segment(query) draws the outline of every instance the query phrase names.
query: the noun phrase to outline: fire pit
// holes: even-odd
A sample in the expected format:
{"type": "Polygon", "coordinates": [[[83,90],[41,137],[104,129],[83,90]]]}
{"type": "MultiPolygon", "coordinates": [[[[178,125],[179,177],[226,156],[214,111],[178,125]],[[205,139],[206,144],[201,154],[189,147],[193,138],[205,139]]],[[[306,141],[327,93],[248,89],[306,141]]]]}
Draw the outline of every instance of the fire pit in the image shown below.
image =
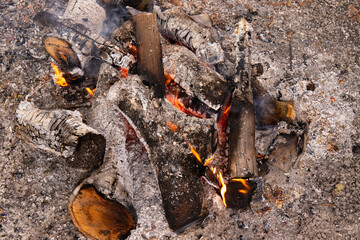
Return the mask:
{"type": "MultiPolygon", "coordinates": [[[[43,179],[32,197],[25,201],[36,202],[27,210],[30,225],[42,216],[39,236],[49,237],[49,231],[58,236],[85,236],[92,239],[213,238],[243,238],[313,236],[304,225],[313,216],[319,214],[320,218],[309,225],[324,221],[329,214],[338,217],[335,206],[339,206],[341,197],[347,196],[348,183],[341,178],[328,179],[329,184],[318,190],[322,166],[313,160],[328,150],[326,157],[338,157],[342,154],[347,159],[357,155],[356,141],[341,133],[343,140],[338,140],[328,128],[334,119],[324,120],[325,128],[319,127],[321,122],[316,116],[330,116],[322,111],[320,115],[309,109],[311,104],[320,110],[313,94],[326,95],[326,88],[310,74],[308,78],[300,66],[310,66],[309,54],[299,61],[299,44],[296,32],[288,30],[282,43],[287,50],[277,46],[279,52],[261,51],[277,44],[269,31],[260,24],[268,23],[267,28],[272,28],[270,13],[297,8],[307,12],[314,6],[312,2],[251,4],[236,4],[230,1],[225,4],[225,11],[238,14],[233,16],[214,12],[213,6],[200,4],[196,6],[187,1],[70,1],[63,6],[49,5],[34,15],[32,27],[38,29],[36,51],[31,46],[31,57],[41,62],[39,71],[45,74],[41,84],[23,86],[32,90],[25,96],[14,96],[22,100],[12,111],[14,123],[10,129],[15,137],[8,136],[2,141],[16,150],[5,153],[18,160],[17,153],[25,153],[24,166],[31,166],[34,161],[25,156],[39,156],[40,169],[65,169],[52,176],[42,170],[39,176],[33,175],[33,179],[43,179]],[[40,211],[50,200],[50,206],[60,206],[59,210],[52,210],[50,216],[40,211]],[[312,203],[308,195],[313,196],[320,191],[329,192],[312,203]],[[55,220],[69,228],[61,234],[55,220]],[[326,138],[317,136],[325,133],[326,138]]],[[[9,232],[16,214],[10,214],[9,209],[17,209],[8,205],[0,205],[6,232],[4,236],[17,235],[9,232]]],[[[338,73],[332,68],[330,77],[339,76],[338,84],[345,84],[344,78],[351,78],[354,66],[338,73]]],[[[330,110],[339,101],[346,102],[343,95],[329,97],[330,110]]],[[[357,7],[352,5],[347,8],[349,18],[356,22],[357,7]]],[[[22,181],[24,170],[20,169],[11,175],[22,181]]],[[[345,221],[355,227],[354,213],[345,221]]],[[[354,161],[347,161],[344,168],[353,166],[354,161]]],[[[10,196],[8,189],[13,188],[4,186],[5,196],[10,196]]],[[[348,116],[353,116],[352,109],[347,107],[348,116]]],[[[25,237],[31,230],[23,228],[25,237]]],[[[5,117],[4,126],[10,126],[5,117]]],[[[316,236],[328,236],[326,232],[316,236]]],[[[345,236],[353,236],[351,231],[345,236]]]]}

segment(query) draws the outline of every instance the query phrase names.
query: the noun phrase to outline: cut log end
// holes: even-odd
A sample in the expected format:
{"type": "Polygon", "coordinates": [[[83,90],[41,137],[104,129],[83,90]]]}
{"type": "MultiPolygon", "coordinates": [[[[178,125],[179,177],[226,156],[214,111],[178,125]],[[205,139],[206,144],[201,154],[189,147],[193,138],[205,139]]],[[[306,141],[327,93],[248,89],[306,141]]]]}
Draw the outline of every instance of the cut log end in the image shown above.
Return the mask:
{"type": "Polygon", "coordinates": [[[102,163],[103,158],[105,153],[106,143],[105,138],[101,135],[96,134],[92,133],[88,133],[78,139],[78,143],[74,154],[74,158],[68,161],[69,165],[75,168],[87,169],[91,169],[99,167],[102,163]]]}
{"type": "Polygon", "coordinates": [[[124,239],[135,225],[135,221],[129,210],[119,203],[105,199],[98,194],[93,186],[88,186],[80,190],[78,194],[70,200],[68,207],[73,221],[76,227],[86,236],[92,239],[124,239]]]}

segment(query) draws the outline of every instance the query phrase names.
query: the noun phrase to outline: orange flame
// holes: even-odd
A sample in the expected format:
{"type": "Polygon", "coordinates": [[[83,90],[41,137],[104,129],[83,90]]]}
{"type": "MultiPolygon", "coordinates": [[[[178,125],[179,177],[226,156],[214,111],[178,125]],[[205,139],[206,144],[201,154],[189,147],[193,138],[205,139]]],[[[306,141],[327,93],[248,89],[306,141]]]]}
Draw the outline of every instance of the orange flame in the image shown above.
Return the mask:
{"type": "Polygon", "coordinates": [[[70,85],[68,84],[63,76],[63,74],[59,68],[53,63],[51,61],[51,65],[54,71],[55,71],[56,83],[59,85],[65,87],[70,85]]]}
{"type": "Polygon", "coordinates": [[[96,89],[96,88],[92,90],[90,88],[86,87],[85,89],[86,89],[88,93],[92,96],[94,96],[94,92],[96,89]]]}
{"type": "Polygon", "coordinates": [[[206,166],[211,163],[211,162],[213,159],[215,155],[215,152],[211,157],[205,160],[204,166],[206,166]]]}
{"type": "Polygon", "coordinates": [[[221,171],[219,171],[218,176],[219,179],[221,184],[221,188],[220,192],[223,200],[223,202],[225,206],[226,208],[227,206],[226,200],[225,198],[225,194],[227,190],[226,184],[224,182],[221,171]]]}
{"type": "Polygon", "coordinates": [[[201,159],[200,156],[197,152],[191,145],[189,142],[189,145],[191,149],[191,151],[193,154],[202,165],[203,163],[201,159]]]}
{"type": "Polygon", "coordinates": [[[234,181],[241,182],[245,188],[246,189],[241,189],[237,190],[241,193],[245,193],[244,194],[248,193],[251,188],[248,184],[247,181],[248,180],[242,179],[231,179],[234,181]]]}
{"type": "Polygon", "coordinates": [[[123,68],[120,67],[120,69],[121,77],[126,78],[128,77],[128,73],[129,69],[123,68]]]}

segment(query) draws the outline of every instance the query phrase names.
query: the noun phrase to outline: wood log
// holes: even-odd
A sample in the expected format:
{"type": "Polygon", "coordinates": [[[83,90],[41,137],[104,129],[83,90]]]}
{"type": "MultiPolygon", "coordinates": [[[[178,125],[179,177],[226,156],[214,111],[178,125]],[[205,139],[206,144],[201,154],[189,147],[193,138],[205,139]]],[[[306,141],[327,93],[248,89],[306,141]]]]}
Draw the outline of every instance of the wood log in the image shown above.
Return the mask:
{"type": "Polygon", "coordinates": [[[120,203],[106,199],[105,197],[98,193],[94,186],[90,185],[83,185],[78,187],[70,197],[68,208],[75,226],[87,237],[91,239],[122,239],[126,237],[129,232],[135,225],[135,220],[130,210],[120,203]]]}
{"type": "Polygon", "coordinates": [[[258,175],[258,171],[256,159],[255,138],[255,113],[253,104],[249,100],[245,98],[241,97],[235,92],[234,94],[230,111],[229,122],[230,131],[229,140],[229,149],[230,171],[230,178],[243,178],[254,177],[258,175]]]}
{"type": "Polygon", "coordinates": [[[150,82],[150,85],[154,87],[155,97],[160,98],[165,97],[165,81],[163,65],[162,60],[162,55],[160,43],[160,38],[158,30],[156,14],[154,13],[151,14],[147,13],[140,13],[133,18],[135,24],[136,44],[137,46],[138,70],[141,75],[147,76],[150,82]]]}
{"type": "Polygon", "coordinates": [[[186,47],[172,44],[163,45],[163,59],[165,71],[184,89],[200,99],[200,101],[204,103],[214,110],[219,110],[226,97],[230,94],[231,89],[227,81],[219,74],[214,70],[205,65],[195,54],[188,49],[186,47]]]}
{"type": "Polygon", "coordinates": [[[16,120],[18,124],[16,130],[19,137],[35,147],[41,149],[48,151],[62,157],[66,158],[70,165],[77,168],[90,169],[100,166],[104,155],[106,142],[105,138],[94,129],[84,124],[81,117],[80,113],[76,111],[60,110],[41,110],[37,108],[30,102],[24,101],[20,103],[16,113],[16,120]]]}

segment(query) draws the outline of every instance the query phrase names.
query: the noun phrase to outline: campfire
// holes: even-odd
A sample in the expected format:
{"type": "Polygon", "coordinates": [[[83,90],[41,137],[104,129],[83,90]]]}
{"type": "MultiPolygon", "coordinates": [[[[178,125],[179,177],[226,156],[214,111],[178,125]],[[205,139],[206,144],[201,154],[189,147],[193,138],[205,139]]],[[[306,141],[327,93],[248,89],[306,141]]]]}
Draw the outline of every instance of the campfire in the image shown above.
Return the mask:
{"type": "Polygon", "coordinates": [[[89,176],[72,192],[69,203],[69,211],[76,227],[86,236],[93,239],[115,239],[135,235],[140,226],[156,225],[159,229],[169,228],[179,234],[189,227],[200,224],[212,210],[206,205],[207,197],[212,196],[223,204],[223,209],[248,209],[254,201],[262,201],[264,178],[266,174],[258,169],[271,164],[286,172],[298,162],[306,146],[307,132],[306,123],[297,121],[293,101],[279,101],[268,93],[257,78],[263,73],[262,63],[251,64],[251,26],[243,17],[238,23],[234,34],[236,61],[232,64],[236,72],[232,77],[223,66],[227,55],[212,34],[211,23],[188,16],[177,7],[166,3],[152,6],[149,1],[129,1],[128,6],[112,4],[105,0],[102,7],[95,1],[77,3],[71,0],[63,18],[43,12],[34,17],[40,23],[52,30],[54,34],[44,37],[43,42],[46,52],[54,59],[51,63],[56,97],[61,99],[63,108],[73,108],[82,107],[84,102],[92,107],[85,125],[78,111],[59,109],[41,109],[28,102],[21,103],[17,112],[18,136],[34,146],[46,150],[64,158],[74,167],[89,171],[89,176]],[[79,18],[79,14],[91,16],[90,10],[100,12],[113,10],[122,14],[116,22],[111,14],[104,14],[102,21],[93,27],[79,18]],[[267,146],[266,156],[259,155],[257,147],[258,142],[267,146]],[[80,4],[89,4],[89,9],[82,9],[80,4]],[[160,223],[149,222],[155,216],[160,223]]]}

